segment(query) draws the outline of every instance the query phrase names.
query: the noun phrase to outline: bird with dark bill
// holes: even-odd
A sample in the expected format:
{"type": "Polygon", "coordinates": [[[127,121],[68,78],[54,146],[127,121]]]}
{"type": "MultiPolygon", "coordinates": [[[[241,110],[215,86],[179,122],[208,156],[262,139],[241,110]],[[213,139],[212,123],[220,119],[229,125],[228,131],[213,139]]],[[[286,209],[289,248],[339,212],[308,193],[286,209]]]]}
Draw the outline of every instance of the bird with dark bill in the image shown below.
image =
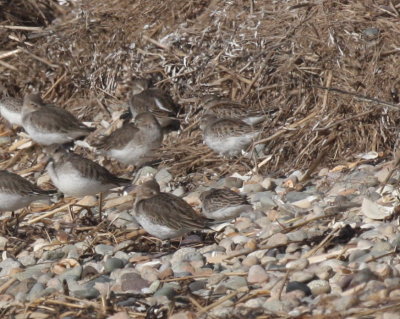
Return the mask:
{"type": "MultiPolygon", "coordinates": [[[[3,212],[9,211],[14,213],[15,211],[28,206],[33,202],[39,200],[48,199],[50,195],[55,193],[55,190],[43,190],[28,180],[24,178],[17,174],[10,172],[6,170],[0,170],[0,211],[3,212]]],[[[18,223],[18,216],[17,221],[16,226],[18,223]]]]}
{"type": "Polygon", "coordinates": [[[134,123],[125,123],[122,127],[116,130],[93,145],[107,156],[115,159],[122,163],[129,165],[141,166],[154,160],[155,158],[155,152],[160,148],[163,138],[163,133],[161,127],[154,115],[148,112],[137,114],[134,123]]]}
{"type": "Polygon", "coordinates": [[[154,87],[150,87],[150,80],[138,78],[134,80],[132,84],[132,91],[130,95],[128,103],[130,112],[133,117],[135,117],[139,114],[145,112],[151,112],[156,117],[164,131],[167,132],[179,130],[180,126],[180,122],[177,118],[181,108],[175,103],[169,94],[158,88],[154,87]]]}
{"type": "Polygon", "coordinates": [[[212,114],[206,114],[201,117],[200,128],[203,132],[203,139],[206,145],[215,152],[221,155],[231,157],[238,155],[249,147],[253,141],[260,133],[260,131],[247,124],[241,120],[232,118],[219,118],[212,114]]]}
{"type": "Polygon", "coordinates": [[[52,146],[46,148],[46,152],[50,155],[50,159],[47,165],[47,170],[53,184],[63,193],[68,196],[81,197],[88,195],[94,195],[105,192],[114,188],[130,185],[131,181],[128,179],[118,177],[109,172],[106,168],[91,160],[77,154],[66,151],[62,146],[56,147],[52,146]]]}
{"type": "Polygon", "coordinates": [[[29,94],[24,97],[24,100],[22,110],[22,125],[24,129],[35,142],[42,145],[65,144],[87,136],[91,132],[95,130],[83,124],[72,114],[66,110],[58,107],[45,104],[38,94],[29,94]]]}
{"type": "Polygon", "coordinates": [[[134,203],[133,214],[140,225],[151,235],[164,240],[180,237],[193,230],[204,230],[213,221],[196,213],[190,205],[181,198],[171,194],[160,191],[160,185],[153,179],[135,187],[136,198],[134,203]]]}
{"type": "Polygon", "coordinates": [[[244,212],[252,211],[252,205],[248,201],[246,197],[226,188],[222,189],[216,189],[212,188],[200,194],[200,199],[202,203],[202,213],[205,217],[220,221],[227,220],[235,218],[244,212]]]}
{"type": "MultiPolygon", "coordinates": [[[[212,114],[219,118],[232,118],[241,120],[249,125],[254,125],[258,124],[266,119],[267,117],[263,110],[255,110],[251,109],[246,105],[239,102],[236,102],[226,98],[213,95],[206,95],[201,98],[201,105],[203,109],[203,114],[212,114]]],[[[271,111],[267,112],[271,114],[271,111]]]]}

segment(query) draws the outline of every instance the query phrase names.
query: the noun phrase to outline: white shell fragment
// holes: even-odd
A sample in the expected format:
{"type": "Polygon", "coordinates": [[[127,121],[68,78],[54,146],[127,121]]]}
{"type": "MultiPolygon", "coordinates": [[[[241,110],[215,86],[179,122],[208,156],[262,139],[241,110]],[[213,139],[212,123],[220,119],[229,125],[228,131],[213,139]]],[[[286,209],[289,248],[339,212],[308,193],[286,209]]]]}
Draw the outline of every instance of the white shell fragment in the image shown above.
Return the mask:
{"type": "Polygon", "coordinates": [[[364,198],[362,203],[361,212],[367,217],[374,220],[381,220],[386,218],[392,214],[394,210],[394,208],[392,207],[388,207],[376,204],[376,203],[367,198],[364,198]]]}

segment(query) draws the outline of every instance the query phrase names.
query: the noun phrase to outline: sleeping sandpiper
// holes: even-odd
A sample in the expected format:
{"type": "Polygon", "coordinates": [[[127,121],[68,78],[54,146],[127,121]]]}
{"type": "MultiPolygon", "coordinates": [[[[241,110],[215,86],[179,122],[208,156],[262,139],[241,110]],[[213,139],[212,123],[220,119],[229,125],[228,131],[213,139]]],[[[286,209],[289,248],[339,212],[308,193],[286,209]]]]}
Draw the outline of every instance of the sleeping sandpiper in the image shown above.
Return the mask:
{"type": "MultiPolygon", "coordinates": [[[[56,192],[55,190],[43,190],[37,186],[26,179],[17,174],[4,170],[0,170],[0,211],[4,212],[9,211],[13,213],[13,216],[15,211],[28,206],[30,204],[35,201],[44,199],[48,199],[50,195],[56,192]]],[[[18,227],[18,216],[15,224],[17,228],[18,227]]]]}
{"type": "Polygon", "coordinates": [[[200,195],[200,199],[202,203],[202,211],[203,215],[209,218],[217,220],[227,220],[232,219],[237,217],[240,213],[252,210],[252,206],[248,202],[246,197],[235,192],[229,189],[216,189],[212,188],[204,192],[200,195]]]}
{"type": "Polygon", "coordinates": [[[173,100],[169,94],[158,88],[154,87],[150,88],[150,81],[145,79],[137,79],[133,81],[131,95],[128,103],[130,112],[134,118],[139,114],[145,112],[150,112],[154,114],[165,132],[176,130],[179,130],[180,126],[180,122],[176,118],[180,110],[177,104],[173,100]]]}
{"type": "Polygon", "coordinates": [[[52,146],[46,148],[46,152],[51,156],[50,160],[47,166],[47,170],[54,185],[63,193],[69,196],[80,197],[88,195],[95,195],[117,187],[130,185],[131,181],[127,179],[117,177],[111,173],[105,168],[97,163],[80,155],[71,152],[67,152],[63,147],[59,146],[59,147],[52,146]]]}
{"type": "Polygon", "coordinates": [[[136,199],[134,205],[134,215],[139,224],[151,235],[163,240],[170,239],[182,236],[187,233],[194,230],[204,230],[211,221],[196,213],[188,203],[179,197],[169,193],[161,192],[158,183],[153,179],[143,183],[134,190],[136,193],[136,199]]]}
{"type": "Polygon", "coordinates": [[[154,160],[154,151],[158,149],[161,145],[163,137],[163,132],[155,116],[148,112],[144,112],[136,116],[134,123],[126,123],[120,128],[115,131],[108,136],[104,137],[101,141],[93,145],[108,156],[115,159],[124,164],[139,166],[154,160]]]}
{"type": "Polygon", "coordinates": [[[29,94],[24,97],[22,112],[22,125],[25,130],[34,141],[42,145],[63,144],[68,143],[80,138],[87,136],[93,129],[86,126],[77,120],[77,118],[69,112],[59,107],[46,105],[38,94],[29,94]]]}
{"type": "Polygon", "coordinates": [[[254,138],[258,136],[260,132],[244,122],[240,120],[231,118],[218,118],[212,114],[205,114],[201,120],[200,127],[203,132],[203,139],[206,145],[221,155],[230,157],[238,155],[243,151],[245,151],[253,141],[254,138]]]}
{"type": "Polygon", "coordinates": [[[220,118],[232,118],[239,119],[249,125],[255,125],[265,120],[266,118],[266,114],[259,110],[249,110],[249,107],[239,102],[236,102],[229,99],[213,95],[205,95],[201,100],[201,105],[204,109],[203,114],[213,114],[220,118]]]}

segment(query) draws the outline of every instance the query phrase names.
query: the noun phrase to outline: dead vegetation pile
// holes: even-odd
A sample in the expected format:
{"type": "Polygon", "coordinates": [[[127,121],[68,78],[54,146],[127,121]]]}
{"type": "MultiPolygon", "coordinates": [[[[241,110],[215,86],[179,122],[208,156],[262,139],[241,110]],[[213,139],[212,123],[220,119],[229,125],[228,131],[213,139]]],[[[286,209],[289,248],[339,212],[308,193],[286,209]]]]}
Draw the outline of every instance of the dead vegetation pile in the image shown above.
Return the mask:
{"type": "MultiPolygon", "coordinates": [[[[400,38],[399,11],[400,1],[311,1],[300,4],[296,1],[238,0],[195,0],[191,1],[157,0],[98,0],[66,1],[61,5],[56,1],[0,0],[0,84],[10,96],[20,96],[31,90],[39,90],[46,99],[69,109],[85,120],[100,123],[103,119],[111,123],[113,113],[124,109],[131,80],[136,77],[152,77],[159,87],[169,90],[185,111],[182,115],[183,131],[178,137],[169,137],[163,152],[164,165],[169,167],[174,176],[183,176],[193,171],[217,172],[221,174],[235,172],[246,172],[258,165],[268,174],[278,174],[295,168],[314,169],[319,165],[352,161],[355,154],[372,151],[390,154],[396,142],[398,131],[398,74],[400,38]],[[260,109],[271,115],[263,124],[265,128],[259,144],[265,144],[264,155],[255,161],[243,158],[230,160],[220,158],[203,145],[196,124],[200,116],[198,98],[208,93],[216,93],[244,103],[252,109],[260,109]]],[[[68,311],[86,318],[96,315],[93,310],[106,314],[106,304],[79,300],[68,296],[65,301],[39,299],[26,308],[26,314],[39,306],[55,315],[68,311]]],[[[2,146],[0,154],[1,168],[18,165],[18,173],[23,175],[41,170],[42,164],[37,157],[41,150],[20,149],[18,144],[2,146]]],[[[94,238],[100,228],[91,224],[75,231],[94,238]]],[[[18,242],[11,254],[16,255],[27,244],[18,242]]],[[[8,288],[7,283],[0,288],[1,293],[8,288]]],[[[27,231],[27,237],[36,235],[27,231]]]]}
{"type": "Polygon", "coordinates": [[[0,15],[3,20],[0,27],[2,50],[0,57],[0,80],[10,95],[20,95],[32,89],[39,90],[46,98],[74,111],[87,120],[109,119],[109,105],[124,103],[131,79],[140,76],[152,77],[158,86],[170,91],[177,102],[184,106],[184,130],[179,139],[174,139],[167,144],[164,154],[165,163],[177,174],[183,175],[195,170],[209,168],[220,173],[234,170],[243,172],[255,166],[255,162],[245,159],[227,161],[219,158],[201,145],[201,137],[194,124],[198,118],[198,98],[207,93],[216,93],[244,103],[251,108],[274,112],[264,123],[263,141],[266,156],[257,160],[269,174],[295,168],[307,168],[312,163],[349,161],[354,154],[370,151],[389,153],[396,142],[398,124],[397,101],[399,50],[398,1],[328,1],[299,4],[295,1],[236,1],[196,0],[188,2],[166,1],[71,1],[61,5],[54,1],[2,1],[0,15]],[[323,88],[337,88],[342,91],[328,90],[323,88]],[[362,96],[374,98],[380,101],[362,98],[362,96]]]}

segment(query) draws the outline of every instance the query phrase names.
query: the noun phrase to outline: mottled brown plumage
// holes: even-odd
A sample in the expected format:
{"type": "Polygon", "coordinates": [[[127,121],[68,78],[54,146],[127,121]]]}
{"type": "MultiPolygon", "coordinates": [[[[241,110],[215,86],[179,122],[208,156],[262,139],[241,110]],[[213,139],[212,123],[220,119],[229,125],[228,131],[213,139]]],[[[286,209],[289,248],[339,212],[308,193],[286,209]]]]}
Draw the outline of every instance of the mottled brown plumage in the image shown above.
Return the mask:
{"type": "Polygon", "coordinates": [[[11,124],[11,125],[15,125],[22,126],[22,107],[23,103],[22,99],[5,96],[0,101],[0,115],[7,120],[7,122],[11,124]]]}
{"type": "Polygon", "coordinates": [[[231,190],[227,189],[215,189],[213,188],[204,192],[200,195],[200,199],[202,203],[202,212],[204,216],[217,220],[225,220],[234,218],[238,216],[242,212],[251,210],[252,207],[247,200],[246,196],[241,195],[231,190]]]}
{"type": "Polygon", "coordinates": [[[30,94],[25,96],[22,111],[22,124],[25,130],[33,140],[40,144],[47,145],[67,143],[79,138],[86,136],[95,129],[90,128],[83,124],[71,113],[61,108],[45,104],[38,94],[30,94]]]}
{"type": "Polygon", "coordinates": [[[207,114],[202,117],[200,127],[203,132],[203,138],[205,143],[213,150],[221,155],[234,156],[240,154],[240,152],[246,150],[252,142],[255,137],[259,135],[260,132],[254,129],[253,127],[238,119],[228,118],[219,118],[212,114],[207,114]]]}
{"type": "Polygon", "coordinates": [[[0,170],[0,211],[12,211],[28,206],[32,201],[48,198],[49,195],[56,192],[53,190],[47,191],[43,190],[34,184],[22,177],[17,174],[9,172],[5,170],[0,170]]]}
{"type": "Polygon", "coordinates": [[[259,123],[266,119],[266,114],[259,110],[250,110],[249,107],[239,102],[236,102],[226,98],[210,95],[203,97],[202,104],[204,110],[202,114],[212,114],[220,118],[230,118],[239,119],[249,125],[254,125],[259,123]]]}
{"type": "Polygon", "coordinates": [[[85,158],[80,155],[68,152],[61,148],[52,147],[47,149],[51,156],[51,159],[47,167],[49,174],[54,185],[63,193],[70,196],[77,196],[94,195],[116,187],[125,186],[129,185],[131,181],[127,179],[117,177],[111,173],[105,168],[97,163],[85,158]]]}
{"type": "Polygon", "coordinates": [[[138,187],[136,199],[134,205],[134,213],[137,220],[146,231],[152,235],[162,239],[169,239],[181,236],[192,230],[204,230],[211,221],[197,214],[189,204],[182,199],[172,194],[161,192],[159,186],[155,180],[151,180],[144,183],[138,187]]]}
{"type": "Polygon", "coordinates": [[[141,165],[154,159],[153,152],[160,147],[163,137],[163,132],[156,118],[150,112],[145,112],[136,116],[134,123],[126,123],[121,127],[103,139],[95,145],[98,149],[104,151],[107,156],[114,158],[123,163],[135,165],[141,165]]]}
{"type": "Polygon", "coordinates": [[[173,100],[169,94],[158,88],[149,88],[149,81],[142,79],[138,79],[133,82],[133,93],[130,97],[128,103],[132,116],[135,117],[139,114],[145,112],[150,112],[155,115],[161,126],[170,130],[178,130],[180,125],[179,121],[176,118],[180,110],[180,108],[173,100]]]}

